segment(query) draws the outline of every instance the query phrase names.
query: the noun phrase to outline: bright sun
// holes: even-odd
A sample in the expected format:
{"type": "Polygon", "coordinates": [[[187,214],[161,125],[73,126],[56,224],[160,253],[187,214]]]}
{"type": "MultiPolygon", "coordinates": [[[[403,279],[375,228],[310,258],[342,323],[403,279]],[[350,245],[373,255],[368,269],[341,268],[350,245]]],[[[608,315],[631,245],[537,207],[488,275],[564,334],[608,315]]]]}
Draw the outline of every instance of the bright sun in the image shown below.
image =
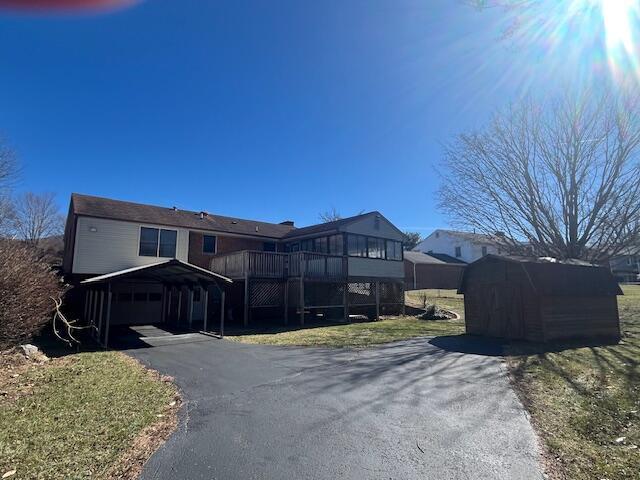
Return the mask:
{"type": "Polygon", "coordinates": [[[632,53],[634,44],[632,23],[636,17],[638,8],[638,4],[637,0],[600,0],[603,20],[605,26],[607,47],[610,51],[621,48],[627,53],[632,53]]]}

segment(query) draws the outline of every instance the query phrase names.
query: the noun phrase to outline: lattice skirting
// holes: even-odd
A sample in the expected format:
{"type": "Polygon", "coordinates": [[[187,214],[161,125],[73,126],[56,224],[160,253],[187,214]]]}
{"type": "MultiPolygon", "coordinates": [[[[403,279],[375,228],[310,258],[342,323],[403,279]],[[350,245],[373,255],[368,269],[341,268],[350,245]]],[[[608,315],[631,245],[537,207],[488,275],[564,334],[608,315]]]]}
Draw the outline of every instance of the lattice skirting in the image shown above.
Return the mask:
{"type": "Polygon", "coordinates": [[[254,280],[250,282],[249,289],[250,307],[280,307],[284,305],[284,282],[272,281],[254,280]]]}

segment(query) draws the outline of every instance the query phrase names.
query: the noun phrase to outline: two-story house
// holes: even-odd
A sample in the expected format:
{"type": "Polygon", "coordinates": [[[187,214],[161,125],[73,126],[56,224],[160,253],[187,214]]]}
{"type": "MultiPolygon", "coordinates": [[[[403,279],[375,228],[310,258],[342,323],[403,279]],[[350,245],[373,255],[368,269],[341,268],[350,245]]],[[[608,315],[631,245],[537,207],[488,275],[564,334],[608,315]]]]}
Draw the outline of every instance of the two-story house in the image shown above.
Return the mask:
{"type": "Polygon", "coordinates": [[[635,249],[629,249],[617,255],[609,260],[609,266],[614,277],[621,283],[634,283],[640,281],[640,252],[635,249]]]}
{"type": "Polygon", "coordinates": [[[503,251],[497,238],[483,234],[437,229],[418,244],[413,250],[431,254],[444,254],[467,263],[470,263],[488,254],[501,254],[503,251]]]}
{"type": "Polygon", "coordinates": [[[165,323],[202,330],[224,320],[248,324],[250,319],[279,318],[287,322],[294,316],[302,324],[309,315],[325,318],[347,318],[355,312],[377,317],[382,312],[401,310],[404,304],[403,234],[378,211],[330,222],[297,229],[290,220],[278,224],[215,215],[204,211],[197,212],[121,201],[73,193],[66,225],[63,270],[66,280],[75,286],[72,297],[81,316],[96,327],[100,342],[107,344],[109,326],[154,323],[165,323]]]}

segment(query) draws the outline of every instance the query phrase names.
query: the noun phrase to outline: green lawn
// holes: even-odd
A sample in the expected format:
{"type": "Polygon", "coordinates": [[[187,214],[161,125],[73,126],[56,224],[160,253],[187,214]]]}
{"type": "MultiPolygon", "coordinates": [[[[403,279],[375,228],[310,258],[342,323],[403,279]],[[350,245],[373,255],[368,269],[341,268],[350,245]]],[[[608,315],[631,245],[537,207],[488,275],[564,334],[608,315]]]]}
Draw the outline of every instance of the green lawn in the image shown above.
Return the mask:
{"type": "Polygon", "coordinates": [[[6,365],[0,384],[0,388],[4,393],[0,400],[0,475],[16,469],[11,479],[37,479],[123,478],[112,470],[142,430],[157,422],[166,415],[173,415],[171,405],[177,393],[173,385],[163,381],[123,354],[111,352],[73,354],[41,365],[32,364],[7,372],[6,365]]]}
{"type": "Polygon", "coordinates": [[[463,320],[429,321],[421,320],[415,317],[406,317],[384,317],[379,321],[304,328],[293,330],[285,330],[256,334],[243,334],[224,337],[230,340],[254,344],[287,345],[329,347],[333,348],[344,347],[363,347],[421,336],[453,335],[463,333],[464,329],[463,320]]]}
{"type": "Polygon", "coordinates": [[[464,318],[464,296],[456,293],[456,290],[445,290],[428,289],[424,290],[406,291],[406,298],[407,304],[422,308],[423,304],[423,299],[426,299],[427,304],[434,304],[444,309],[455,312],[462,318],[464,318]]]}
{"type": "Polygon", "coordinates": [[[552,469],[552,477],[564,479],[640,479],[640,286],[624,286],[625,296],[618,297],[623,334],[623,339],[620,345],[569,349],[560,352],[513,356],[507,358],[515,383],[547,447],[549,463],[552,469]]]}

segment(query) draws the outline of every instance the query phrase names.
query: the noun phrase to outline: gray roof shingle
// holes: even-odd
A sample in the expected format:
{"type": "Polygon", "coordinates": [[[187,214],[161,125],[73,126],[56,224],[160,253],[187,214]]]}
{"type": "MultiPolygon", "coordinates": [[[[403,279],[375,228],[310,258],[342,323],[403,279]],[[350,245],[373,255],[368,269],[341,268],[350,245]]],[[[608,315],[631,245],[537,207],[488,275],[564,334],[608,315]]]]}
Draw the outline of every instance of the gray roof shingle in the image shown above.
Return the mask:
{"type": "Polygon", "coordinates": [[[148,205],[74,193],[72,197],[72,205],[73,213],[87,216],[161,225],[202,230],[272,238],[277,239],[283,238],[288,232],[296,229],[292,226],[216,215],[206,213],[202,219],[199,212],[148,205]]]}

